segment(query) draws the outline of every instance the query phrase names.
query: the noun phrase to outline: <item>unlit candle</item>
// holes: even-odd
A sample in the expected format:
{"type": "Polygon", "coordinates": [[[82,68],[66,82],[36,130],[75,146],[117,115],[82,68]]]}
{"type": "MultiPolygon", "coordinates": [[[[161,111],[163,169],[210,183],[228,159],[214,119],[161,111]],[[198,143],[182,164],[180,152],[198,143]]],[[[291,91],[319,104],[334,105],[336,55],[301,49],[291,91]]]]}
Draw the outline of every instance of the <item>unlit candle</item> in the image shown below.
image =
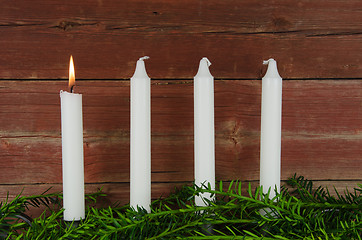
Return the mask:
{"type": "MultiPolygon", "coordinates": [[[[202,187],[207,187],[210,183],[211,189],[215,189],[215,167],[214,118],[214,79],[209,70],[210,62],[207,58],[201,58],[198,71],[194,79],[194,167],[195,185],[202,187]]],[[[205,206],[207,202],[202,199],[213,200],[209,193],[204,193],[194,199],[197,206],[205,206]]]]}
{"type": "Polygon", "coordinates": [[[144,61],[147,57],[143,57],[137,61],[135,73],[130,80],[131,101],[130,146],[130,206],[137,210],[138,207],[144,208],[150,213],[151,195],[151,135],[150,94],[150,79],[146,72],[144,61]]]}
{"type": "Polygon", "coordinates": [[[263,188],[263,193],[270,191],[269,197],[271,198],[275,196],[275,191],[280,192],[281,160],[281,124],[282,102],[282,79],[279,74],[277,68],[277,62],[273,59],[269,59],[268,61],[264,61],[264,64],[268,64],[268,68],[266,73],[262,80],[262,96],[261,119],[261,129],[260,152],[260,184],[263,188]]]}

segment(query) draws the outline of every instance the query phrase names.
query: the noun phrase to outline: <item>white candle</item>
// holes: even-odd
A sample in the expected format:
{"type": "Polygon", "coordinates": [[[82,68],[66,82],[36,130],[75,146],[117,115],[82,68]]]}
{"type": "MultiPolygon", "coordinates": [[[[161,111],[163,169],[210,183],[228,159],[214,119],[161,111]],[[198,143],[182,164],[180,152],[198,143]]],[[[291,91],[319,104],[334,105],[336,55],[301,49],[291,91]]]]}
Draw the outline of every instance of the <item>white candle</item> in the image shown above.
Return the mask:
{"type": "Polygon", "coordinates": [[[148,59],[148,57],[143,57],[137,61],[135,73],[130,80],[131,113],[130,150],[130,206],[137,210],[137,206],[143,208],[150,212],[151,196],[151,130],[150,101],[150,79],[147,75],[143,59],[148,59]]]}
{"type": "MultiPolygon", "coordinates": [[[[198,72],[194,78],[194,169],[195,185],[200,186],[210,184],[211,189],[215,189],[215,167],[214,118],[214,79],[209,70],[210,62],[207,58],[202,58],[200,61],[198,72]]],[[[196,196],[195,203],[198,206],[206,206],[204,199],[213,200],[209,193],[205,193],[200,196],[196,196]]]]}
{"type": "Polygon", "coordinates": [[[277,62],[273,59],[269,59],[268,61],[264,61],[264,64],[268,64],[268,68],[266,73],[262,80],[262,96],[261,119],[261,129],[260,152],[260,184],[263,188],[263,192],[267,193],[270,188],[270,193],[269,197],[271,198],[275,196],[275,191],[280,192],[281,159],[281,122],[282,100],[282,79],[279,74],[277,68],[277,62]]]}
{"type": "Polygon", "coordinates": [[[69,75],[69,80],[70,92],[62,91],[60,92],[61,104],[61,118],[62,140],[62,164],[63,186],[63,197],[64,219],[66,221],[78,221],[85,218],[84,182],[83,144],[83,133],[82,110],[82,95],[73,93],[72,90],[75,81],[73,60],[71,56],[69,75]]]}

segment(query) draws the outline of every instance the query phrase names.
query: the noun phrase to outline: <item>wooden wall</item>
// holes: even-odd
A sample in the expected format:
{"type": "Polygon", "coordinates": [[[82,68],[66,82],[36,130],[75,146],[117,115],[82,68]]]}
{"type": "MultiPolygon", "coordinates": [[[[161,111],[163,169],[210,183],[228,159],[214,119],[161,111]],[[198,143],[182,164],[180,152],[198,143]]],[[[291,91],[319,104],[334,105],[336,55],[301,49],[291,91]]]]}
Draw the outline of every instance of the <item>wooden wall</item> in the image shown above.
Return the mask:
{"type": "Polygon", "coordinates": [[[175,187],[193,181],[193,77],[196,73],[200,59],[206,55],[212,63],[211,71],[215,78],[216,178],[223,181],[238,179],[259,183],[259,157],[261,78],[266,70],[261,61],[272,57],[277,60],[280,74],[283,78],[282,179],[286,179],[296,173],[330,187],[335,186],[340,190],[353,187],[362,180],[362,13],[362,2],[358,0],[271,1],[209,0],[190,1],[140,0],[109,1],[101,0],[59,1],[55,0],[9,1],[0,0],[0,199],[4,199],[8,191],[11,198],[23,190],[23,194],[39,194],[51,186],[54,191],[61,190],[61,144],[59,91],[67,88],[69,54],[74,55],[77,82],[76,91],[83,94],[85,170],[86,192],[92,192],[101,187],[109,196],[109,202],[119,201],[126,204],[129,200],[129,79],[133,74],[137,59],[145,55],[152,57],[146,63],[147,72],[152,79],[152,198],[166,195],[175,187]]]}

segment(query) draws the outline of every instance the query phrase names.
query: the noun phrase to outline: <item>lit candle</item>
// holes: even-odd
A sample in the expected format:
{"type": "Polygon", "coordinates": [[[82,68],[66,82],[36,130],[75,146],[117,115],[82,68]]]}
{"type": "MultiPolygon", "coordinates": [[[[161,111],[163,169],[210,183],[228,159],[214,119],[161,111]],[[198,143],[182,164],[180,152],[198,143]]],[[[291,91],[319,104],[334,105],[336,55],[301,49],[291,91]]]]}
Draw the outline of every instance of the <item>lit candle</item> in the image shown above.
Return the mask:
{"type": "MultiPolygon", "coordinates": [[[[203,57],[200,61],[198,72],[194,78],[194,170],[195,184],[200,187],[204,186],[207,187],[210,183],[211,189],[215,189],[215,167],[214,118],[214,79],[209,70],[210,62],[207,58],[203,57]]],[[[198,206],[204,206],[207,204],[203,199],[213,200],[209,193],[204,193],[200,196],[196,196],[195,203],[198,206]]]]}
{"type": "Polygon", "coordinates": [[[130,80],[131,113],[130,126],[131,127],[130,134],[130,206],[137,210],[138,207],[144,208],[150,213],[151,195],[151,136],[150,95],[150,79],[146,72],[144,60],[150,57],[142,57],[137,61],[135,73],[130,80]]]}
{"type": "Polygon", "coordinates": [[[83,144],[83,134],[82,111],[82,95],[73,92],[73,88],[75,84],[75,79],[73,59],[71,55],[69,71],[69,92],[63,91],[60,92],[61,104],[61,118],[62,140],[62,164],[63,186],[63,197],[64,219],[66,221],[78,221],[85,218],[84,182],[83,144]]]}
{"type": "Polygon", "coordinates": [[[269,59],[268,61],[264,61],[264,64],[268,64],[268,68],[266,73],[262,80],[262,96],[261,119],[261,129],[260,152],[260,184],[263,188],[263,192],[267,193],[270,188],[270,193],[269,197],[271,198],[275,196],[275,191],[280,192],[281,159],[281,122],[282,100],[282,79],[279,74],[277,68],[277,62],[273,59],[269,59]]]}

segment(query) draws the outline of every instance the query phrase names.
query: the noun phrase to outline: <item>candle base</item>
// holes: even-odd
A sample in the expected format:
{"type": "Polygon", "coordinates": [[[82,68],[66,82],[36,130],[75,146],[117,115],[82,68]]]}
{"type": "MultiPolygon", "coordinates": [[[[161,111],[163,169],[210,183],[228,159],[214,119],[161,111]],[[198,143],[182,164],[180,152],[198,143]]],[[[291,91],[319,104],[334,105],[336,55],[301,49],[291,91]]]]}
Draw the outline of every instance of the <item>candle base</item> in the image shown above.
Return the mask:
{"type": "Polygon", "coordinates": [[[204,224],[206,225],[202,225],[201,228],[201,232],[206,236],[211,236],[215,234],[213,233],[215,233],[213,229],[214,229],[214,226],[211,224],[204,224]]]}
{"type": "Polygon", "coordinates": [[[81,223],[81,222],[80,220],[76,221],[67,221],[65,220],[63,221],[66,227],[69,228],[78,228],[81,223]]]}

